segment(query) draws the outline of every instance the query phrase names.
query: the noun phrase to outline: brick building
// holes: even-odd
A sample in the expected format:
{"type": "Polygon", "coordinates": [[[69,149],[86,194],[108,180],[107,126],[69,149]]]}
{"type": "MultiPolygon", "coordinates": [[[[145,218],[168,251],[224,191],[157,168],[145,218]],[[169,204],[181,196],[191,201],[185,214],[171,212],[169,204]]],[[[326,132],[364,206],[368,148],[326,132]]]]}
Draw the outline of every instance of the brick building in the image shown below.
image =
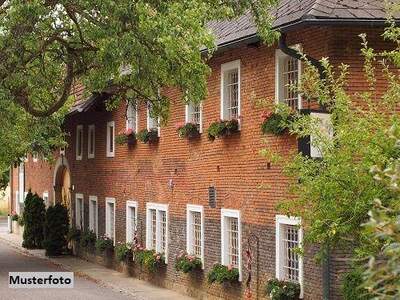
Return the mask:
{"type": "MultiPolygon", "coordinates": [[[[283,101],[295,108],[304,108],[301,97],[288,88],[287,83],[293,83],[301,76],[302,62],[286,54],[286,46],[299,45],[304,53],[316,59],[328,56],[333,64],[344,63],[349,65],[349,93],[361,92],[366,85],[363,75],[363,62],[360,52],[360,33],[366,33],[371,46],[378,50],[391,49],[381,38],[385,16],[382,1],[281,1],[275,25],[286,37],[281,43],[270,47],[260,44],[256,29],[249,16],[245,15],[235,21],[210,23],[217,37],[218,50],[210,62],[212,72],[208,80],[208,96],[200,106],[186,106],[179,101],[179,93],[170,88],[165,92],[173,101],[168,125],[161,127],[151,118],[145,105],[137,107],[122,105],[111,113],[104,109],[104,95],[76,102],[65,122],[66,131],[70,133],[67,149],[59,151],[53,164],[30,157],[20,166],[12,170],[11,206],[18,212],[26,192],[30,189],[43,197],[48,204],[62,200],[70,206],[75,226],[91,229],[99,235],[105,234],[120,242],[131,241],[136,228],[140,240],[146,247],[165,253],[168,265],[166,272],[158,284],[201,298],[223,297],[227,299],[237,299],[242,297],[248,275],[245,252],[250,246],[253,256],[251,287],[255,296],[264,297],[265,282],[274,276],[300,282],[304,299],[340,299],[340,276],[345,269],[342,253],[331,253],[330,264],[319,265],[314,260],[315,249],[306,249],[304,258],[290,251],[302,241],[302,231],[297,225],[301,222],[298,218],[282,216],[276,210],[276,204],[287,195],[288,179],[283,176],[281,165],[268,162],[258,154],[262,148],[274,149],[284,156],[298,151],[298,142],[295,137],[287,135],[282,136],[262,135],[260,128],[262,108],[256,107],[254,99],[266,98],[270,101],[283,101]],[[216,261],[239,268],[241,285],[228,288],[207,285],[206,275],[194,281],[174,270],[174,260],[180,250],[186,250],[202,258],[205,275],[216,261]],[[145,128],[157,128],[159,139],[155,144],[116,145],[115,134],[128,127],[137,132],[145,128]],[[218,118],[225,119],[240,118],[240,133],[212,141],[207,138],[207,127],[218,118]],[[178,137],[174,123],[192,121],[198,123],[201,134],[197,139],[183,139],[178,137]]],[[[385,85],[384,78],[378,77],[378,86],[383,89],[385,85]]]]}

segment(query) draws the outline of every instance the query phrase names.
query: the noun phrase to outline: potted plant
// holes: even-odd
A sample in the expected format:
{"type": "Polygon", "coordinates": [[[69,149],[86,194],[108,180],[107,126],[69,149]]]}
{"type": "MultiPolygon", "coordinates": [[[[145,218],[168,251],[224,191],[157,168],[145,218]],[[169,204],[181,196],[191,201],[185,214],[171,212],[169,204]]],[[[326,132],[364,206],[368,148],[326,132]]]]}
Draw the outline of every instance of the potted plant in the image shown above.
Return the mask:
{"type": "Polygon", "coordinates": [[[14,210],[11,214],[12,226],[12,232],[16,234],[20,234],[20,227],[23,226],[23,220],[22,216],[19,216],[14,210]]]}
{"type": "Polygon", "coordinates": [[[292,113],[286,116],[282,114],[275,112],[264,112],[261,116],[262,122],[261,126],[261,130],[263,134],[271,134],[278,135],[276,136],[282,135],[286,132],[288,128],[287,124],[293,117],[292,113]]]}
{"type": "Polygon", "coordinates": [[[193,122],[188,122],[186,123],[180,123],[176,124],[176,129],[180,138],[185,138],[189,139],[196,138],[200,136],[199,128],[198,124],[192,123],[193,122]]]}
{"type": "Polygon", "coordinates": [[[208,129],[208,138],[213,141],[217,138],[221,138],[222,137],[231,135],[235,133],[239,132],[239,123],[238,119],[233,119],[229,120],[219,120],[212,123],[208,129]]]}
{"type": "Polygon", "coordinates": [[[115,249],[117,262],[118,261],[121,262],[125,262],[125,263],[132,260],[133,259],[132,244],[130,243],[118,243],[118,244],[115,249]]]}
{"type": "Polygon", "coordinates": [[[146,129],[142,129],[137,135],[137,139],[141,141],[143,143],[149,143],[149,144],[158,142],[159,137],[158,136],[158,129],[151,129],[150,131],[146,129]]]}
{"type": "Polygon", "coordinates": [[[124,145],[126,144],[129,146],[134,145],[136,142],[136,136],[132,129],[129,128],[121,132],[116,136],[115,141],[116,143],[120,145],[124,145]]]}
{"type": "Polygon", "coordinates": [[[184,273],[188,273],[192,271],[197,271],[202,269],[202,263],[201,259],[193,255],[188,255],[185,251],[181,251],[177,257],[176,259],[175,266],[176,270],[184,273]]]}
{"type": "Polygon", "coordinates": [[[114,245],[113,240],[106,236],[101,236],[96,240],[95,247],[98,253],[102,254],[105,253],[107,254],[114,250],[114,245]]]}
{"type": "Polygon", "coordinates": [[[233,268],[232,265],[225,266],[218,263],[215,263],[212,269],[208,274],[208,281],[210,284],[216,282],[220,284],[227,283],[238,283],[239,281],[239,271],[237,268],[233,268]]]}
{"type": "Polygon", "coordinates": [[[296,282],[285,281],[281,281],[277,279],[271,279],[267,282],[266,289],[266,293],[271,299],[272,300],[296,300],[300,299],[300,284],[296,282]]]}
{"type": "Polygon", "coordinates": [[[95,249],[94,248],[96,244],[97,237],[95,233],[93,231],[89,230],[90,231],[85,231],[81,234],[80,239],[80,247],[87,250],[91,249],[95,249]]]}
{"type": "Polygon", "coordinates": [[[155,252],[154,250],[147,250],[140,246],[136,246],[134,252],[134,258],[135,262],[150,273],[154,273],[158,270],[164,267],[165,267],[165,258],[163,254],[155,252]]]}

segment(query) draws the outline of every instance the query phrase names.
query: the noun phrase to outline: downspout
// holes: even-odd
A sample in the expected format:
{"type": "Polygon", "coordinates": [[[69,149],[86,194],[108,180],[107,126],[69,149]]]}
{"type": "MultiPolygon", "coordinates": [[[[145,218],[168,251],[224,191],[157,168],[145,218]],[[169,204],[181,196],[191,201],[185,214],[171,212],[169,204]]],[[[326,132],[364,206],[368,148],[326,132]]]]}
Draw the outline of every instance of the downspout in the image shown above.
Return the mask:
{"type": "MultiPolygon", "coordinates": [[[[325,70],[321,62],[314,58],[306,54],[302,54],[296,50],[289,47],[286,40],[287,36],[286,33],[281,32],[278,44],[280,50],[287,55],[296,59],[303,61],[307,61],[318,70],[319,76],[323,81],[326,77],[325,70]]],[[[330,252],[329,247],[326,251],[326,259],[323,260],[322,265],[322,274],[323,296],[323,300],[330,300],[330,252]]]]}

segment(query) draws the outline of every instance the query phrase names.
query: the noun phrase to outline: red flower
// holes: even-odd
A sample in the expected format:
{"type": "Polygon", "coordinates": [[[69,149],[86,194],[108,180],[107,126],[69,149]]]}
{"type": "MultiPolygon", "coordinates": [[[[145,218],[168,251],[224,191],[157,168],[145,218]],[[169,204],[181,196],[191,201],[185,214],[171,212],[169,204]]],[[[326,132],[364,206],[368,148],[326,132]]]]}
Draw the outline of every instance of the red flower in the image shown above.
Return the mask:
{"type": "Polygon", "coordinates": [[[133,134],[133,130],[130,128],[126,129],[126,130],[124,134],[127,136],[129,136],[133,134]]]}

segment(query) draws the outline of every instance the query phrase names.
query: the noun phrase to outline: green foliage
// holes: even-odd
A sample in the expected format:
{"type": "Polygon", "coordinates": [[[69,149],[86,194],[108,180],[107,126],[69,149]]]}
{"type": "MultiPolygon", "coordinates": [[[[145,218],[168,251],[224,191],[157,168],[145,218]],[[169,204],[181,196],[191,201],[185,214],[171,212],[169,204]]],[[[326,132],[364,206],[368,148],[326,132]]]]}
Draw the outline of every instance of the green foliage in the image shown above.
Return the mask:
{"type": "Polygon", "coordinates": [[[19,215],[17,213],[13,212],[11,215],[11,220],[14,221],[18,221],[19,219],[19,215]]]}
{"type": "Polygon", "coordinates": [[[188,123],[180,124],[179,124],[176,126],[179,137],[183,138],[187,138],[189,139],[199,137],[200,134],[198,125],[190,122],[186,122],[188,123]]]}
{"type": "Polygon", "coordinates": [[[132,260],[133,256],[132,248],[132,244],[130,243],[119,243],[116,247],[115,251],[116,253],[116,257],[119,262],[127,262],[128,260],[132,260]]]}
{"type": "Polygon", "coordinates": [[[177,271],[181,271],[184,273],[188,273],[192,271],[199,270],[201,270],[202,266],[202,262],[201,259],[195,256],[191,255],[188,254],[183,251],[182,250],[178,256],[177,256],[175,264],[175,267],[177,271]]]}
{"type": "Polygon", "coordinates": [[[97,252],[102,253],[110,251],[114,249],[114,247],[113,240],[106,236],[101,236],[96,240],[95,247],[97,251],[97,252]]]}
{"type": "Polygon", "coordinates": [[[342,294],[345,300],[367,300],[372,299],[367,290],[362,287],[363,283],[363,270],[359,267],[355,267],[348,273],[343,277],[341,291],[342,289],[342,294]]]}
{"type": "Polygon", "coordinates": [[[132,129],[128,129],[122,132],[121,132],[116,136],[115,141],[118,145],[126,145],[124,144],[133,145],[136,141],[136,136],[132,129]]]}
{"type": "Polygon", "coordinates": [[[70,227],[67,236],[67,240],[70,241],[80,242],[81,234],[81,230],[80,230],[73,226],[74,227],[70,227]]]}
{"type": "Polygon", "coordinates": [[[277,279],[271,279],[267,282],[266,289],[266,293],[270,298],[272,300],[296,300],[300,299],[300,284],[295,282],[281,281],[277,279]]]}
{"type": "Polygon", "coordinates": [[[33,194],[29,191],[25,199],[24,204],[24,211],[23,215],[24,223],[23,241],[22,246],[25,248],[31,249],[42,248],[43,244],[44,235],[43,235],[45,219],[45,208],[44,201],[37,194],[33,194]]]}
{"type": "Polygon", "coordinates": [[[283,114],[279,112],[274,112],[276,113],[269,112],[271,113],[267,113],[263,114],[263,122],[261,126],[261,130],[263,134],[268,134],[281,135],[287,132],[288,126],[288,122],[289,124],[292,120],[292,114],[283,114]]]}
{"type": "Polygon", "coordinates": [[[156,272],[159,268],[165,267],[165,258],[163,254],[157,253],[153,250],[139,249],[135,249],[134,254],[134,258],[136,263],[137,263],[144,268],[149,272],[152,273],[156,272]]]}
{"type": "Polygon", "coordinates": [[[137,139],[143,143],[154,143],[158,142],[159,137],[158,136],[158,130],[156,129],[152,129],[149,131],[146,129],[142,129],[137,135],[137,139]]]}
{"type": "Polygon", "coordinates": [[[44,236],[43,247],[45,248],[47,256],[55,256],[63,254],[67,248],[67,237],[69,225],[68,209],[61,204],[57,203],[57,204],[48,208],[46,212],[46,216],[44,228],[44,236]]]}
{"type": "Polygon", "coordinates": [[[239,279],[239,272],[237,268],[233,268],[230,266],[226,266],[216,263],[208,274],[207,277],[208,277],[208,281],[210,284],[216,282],[220,284],[221,284],[225,282],[233,283],[237,283],[239,279]]]}
{"type": "Polygon", "coordinates": [[[234,119],[230,120],[222,120],[211,123],[207,131],[208,135],[208,138],[213,141],[213,140],[236,133],[239,131],[239,123],[237,119],[234,119]]]}
{"type": "Polygon", "coordinates": [[[0,177],[0,191],[6,189],[9,183],[9,177],[10,171],[8,167],[7,169],[1,172],[0,177]]]}
{"type": "Polygon", "coordinates": [[[95,247],[97,238],[96,233],[90,230],[88,230],[81,233],[79,243],[80,243],[80,247],[85,248],[93,248],[95,247]]]}

